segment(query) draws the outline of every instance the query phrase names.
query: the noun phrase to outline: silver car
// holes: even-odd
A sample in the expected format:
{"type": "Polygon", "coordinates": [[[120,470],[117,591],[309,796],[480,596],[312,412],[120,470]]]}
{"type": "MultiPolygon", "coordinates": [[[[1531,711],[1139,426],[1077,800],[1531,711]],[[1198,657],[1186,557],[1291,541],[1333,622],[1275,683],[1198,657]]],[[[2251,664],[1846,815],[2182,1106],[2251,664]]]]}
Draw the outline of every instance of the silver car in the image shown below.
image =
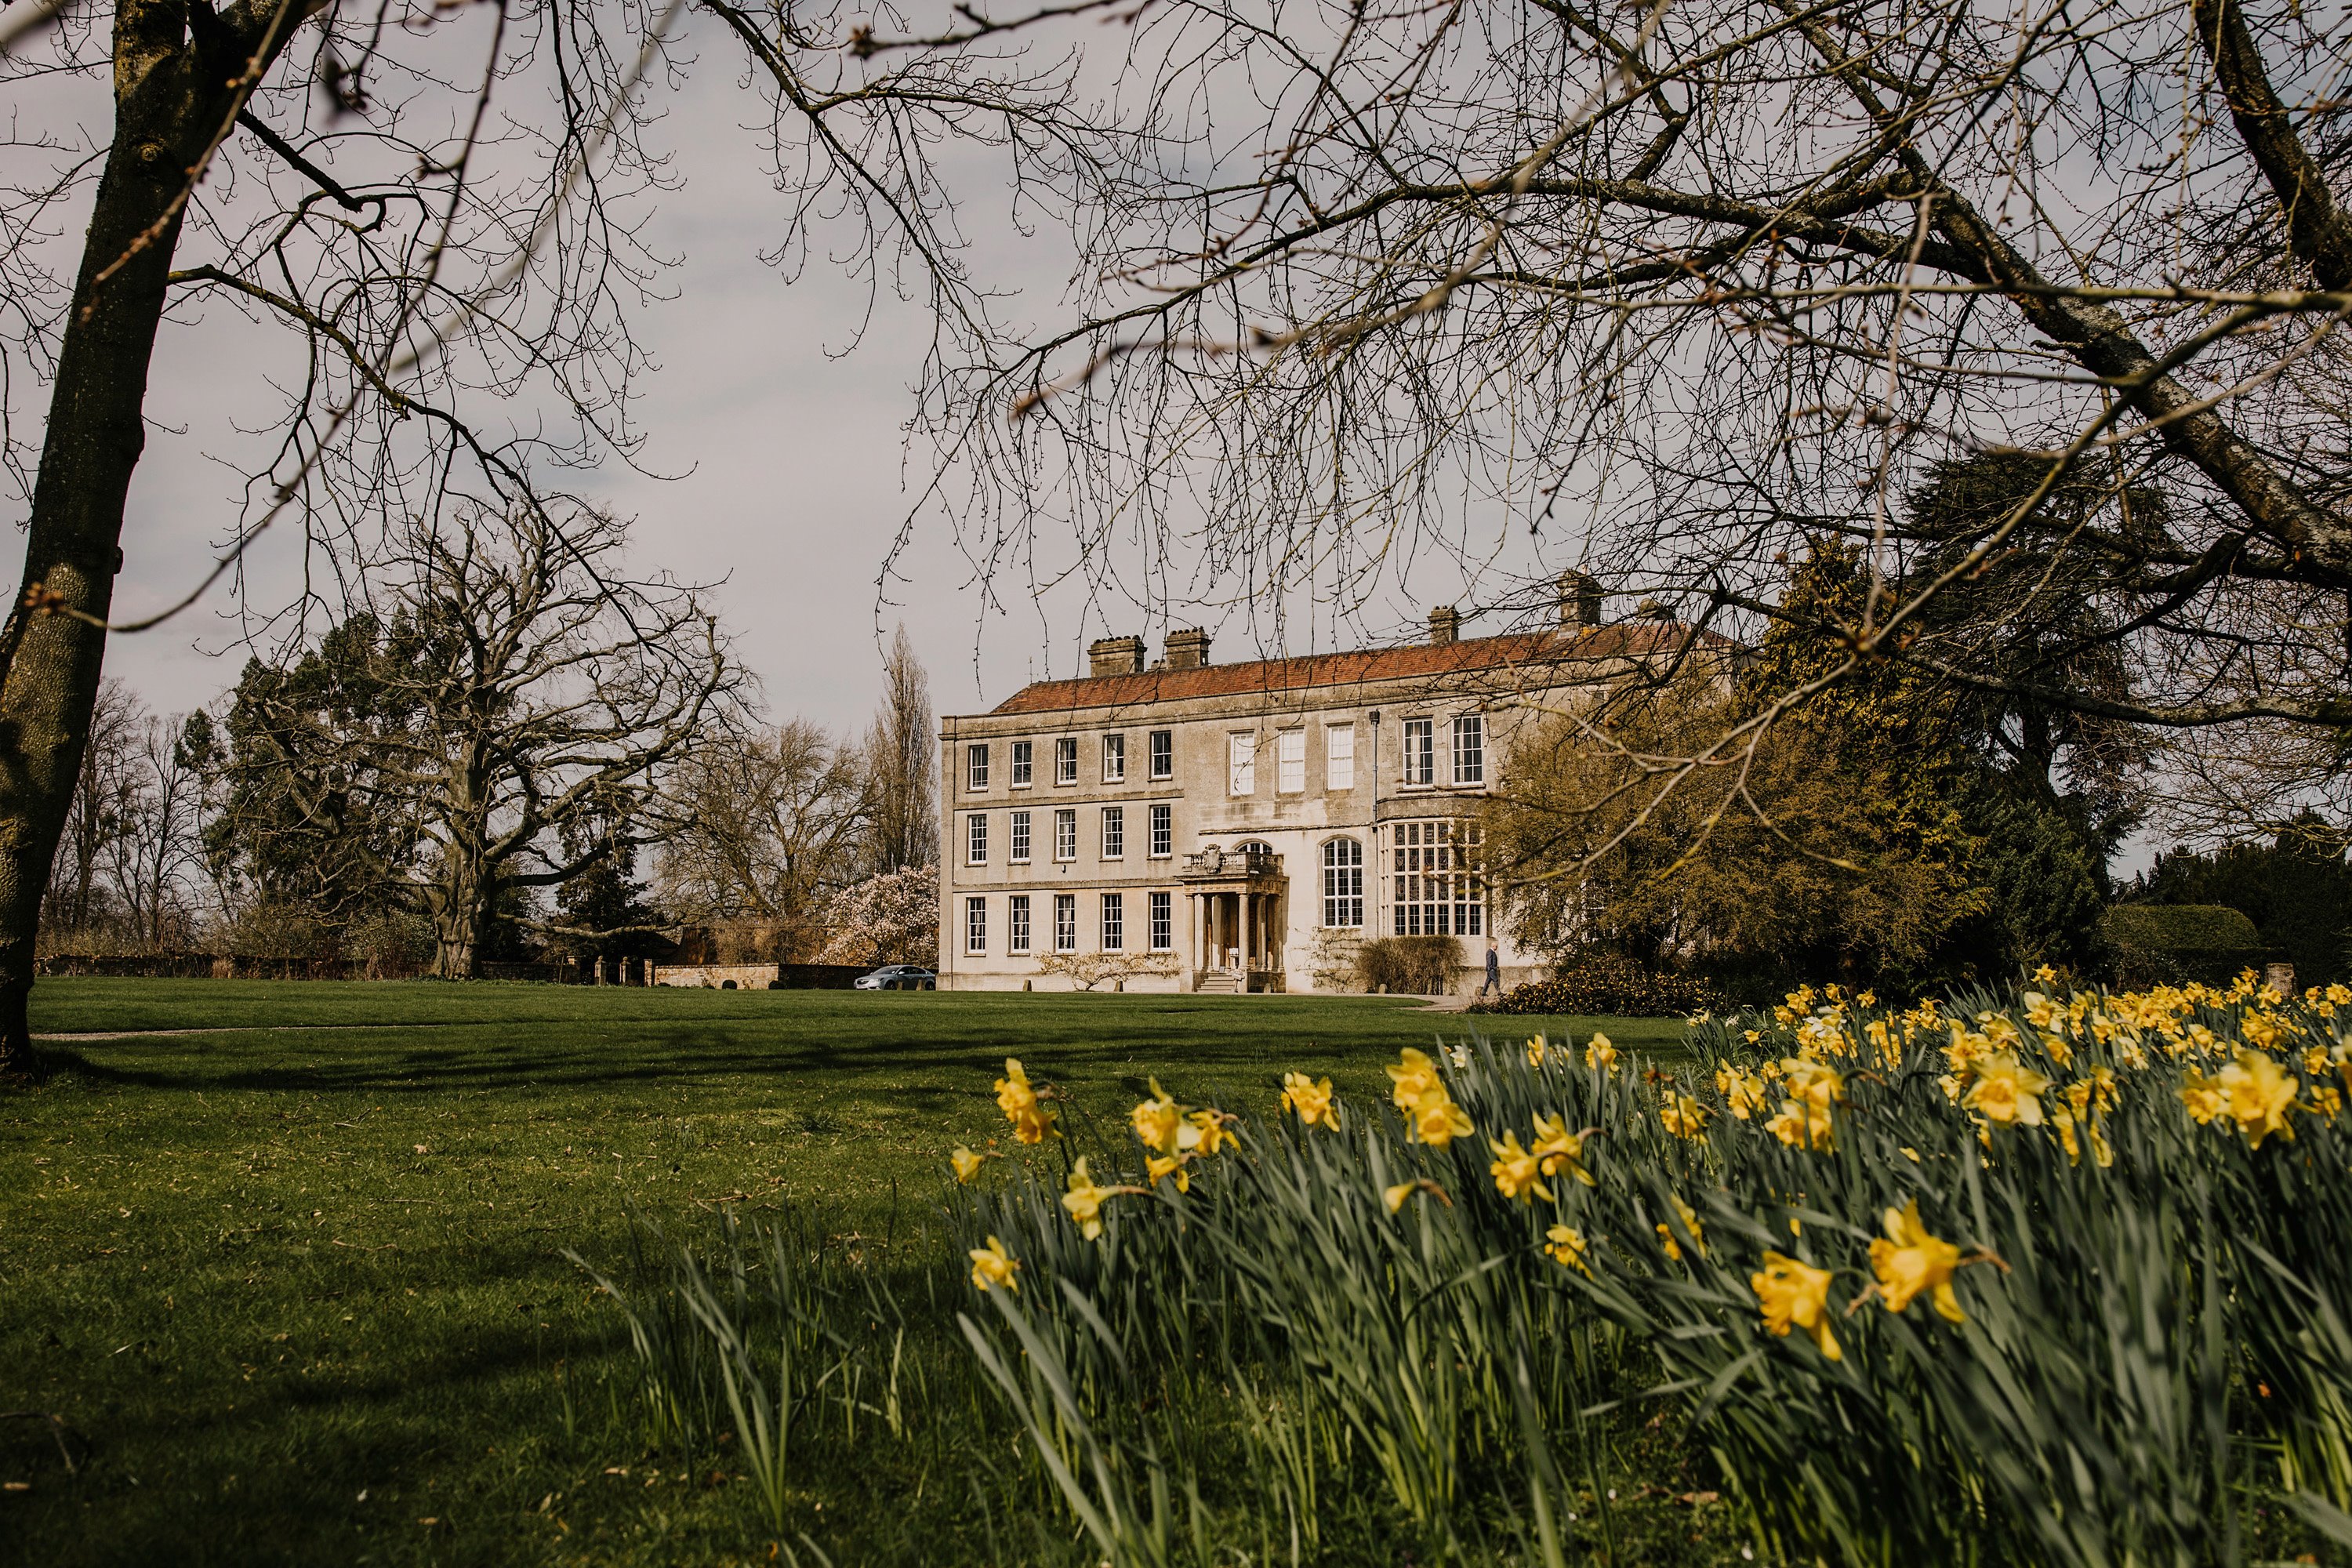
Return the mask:
{"type": "Polygon", "coordinates": [[[867,991],[892,990],[936,990],[936,975],[934,972],[911,964],[897,963],[885,965],[856,979],[852,988],[867,991]]]}

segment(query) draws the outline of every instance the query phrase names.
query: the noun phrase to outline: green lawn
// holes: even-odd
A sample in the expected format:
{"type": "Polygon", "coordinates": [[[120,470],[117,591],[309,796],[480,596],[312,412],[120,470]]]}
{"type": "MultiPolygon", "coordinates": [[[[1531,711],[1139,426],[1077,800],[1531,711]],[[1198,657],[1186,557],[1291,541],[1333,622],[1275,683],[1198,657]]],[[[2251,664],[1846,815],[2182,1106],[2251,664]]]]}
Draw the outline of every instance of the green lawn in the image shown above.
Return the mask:
{"type": "MultiPolygon", "coordinates": [[[[85,979],[44,981],[33,999],[37,1033],[216,1030],[52,1043],[68,1065],[51,1083],[0,1097],[0,1408],[58,1414],[89,1447],[69,1478],[44,1426],[0,1421],[0,1563],[702,1563],[767,1561],[766,1534],[731,1489],[665,1474],[658,1458],[620,1449],[610,1402],[624,1368],[615,1317],[560,1250],[617,1260],[633,1211],[677,1230],[710,1226],[722,1205],[758,1215],[797,1205],[841,1242],[955,1285],[930,1237],[949,1147],[1000,1131],[989,1084],[1008,1054],[1075,1091],[1077,1110],[1116,1118],[1153,1073],[1188,1100],[1269,1107],[1282,1069],[1300,1067],[1370,1093],[1396,1048],[1479,1026],[1391,999],[732,993],[416,984],[175,982],[85,979]]],[[[814,1465],[808,1519],[840,1563],[989,1561],[984,1536],[958,1532],[966,1501],[956,1477],[877,1475],[839,1456],[814,1465]]],[[[1604,1021],[1621,1045],[1670,1052],[1675,1021],[1604,1021]]],[[[1583,1038],[1593,1020],[1497,1019],[1493,1031],[1514,1040],[1539,1026],[1583,1038]]]]}

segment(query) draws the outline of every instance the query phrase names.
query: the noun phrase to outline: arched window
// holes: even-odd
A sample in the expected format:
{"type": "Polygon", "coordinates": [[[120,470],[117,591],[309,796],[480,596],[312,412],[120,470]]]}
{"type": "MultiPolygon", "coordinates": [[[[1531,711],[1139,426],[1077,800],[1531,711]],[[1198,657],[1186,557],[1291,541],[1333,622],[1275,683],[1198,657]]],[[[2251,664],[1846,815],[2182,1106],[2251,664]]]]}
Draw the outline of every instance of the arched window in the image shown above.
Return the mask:
{"type": "Polygon", "coordinates": [[[1360,841],[1345,837],[1328,840],[1323,847],[1323,925],[1327,928],[1359,929],[1364,925],[1363,875],[1363,850],[1360,841]]]}
{"type": "Polygon", "coordinates": [[[1274,853],[1272,846],[1265,841],[1257,840],[1244,840],[1236,845],[1234,853],[1240,854],[1257,853],[1270,855],[1274,853]]]}

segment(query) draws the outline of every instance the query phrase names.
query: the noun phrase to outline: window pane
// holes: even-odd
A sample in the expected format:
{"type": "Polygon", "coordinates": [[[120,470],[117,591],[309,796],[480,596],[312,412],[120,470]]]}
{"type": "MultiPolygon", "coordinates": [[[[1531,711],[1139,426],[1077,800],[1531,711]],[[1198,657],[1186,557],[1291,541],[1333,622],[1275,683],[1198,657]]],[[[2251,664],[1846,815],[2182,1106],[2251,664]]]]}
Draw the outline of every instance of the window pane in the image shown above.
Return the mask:
{"type": "Polygon", "coordinates": [[[1237,796],[1255,795],[1255,767],[1257,742],[1255,734],[1236,733],[1229,736],[1229,794],[1237,796]]]}
{"type": "Polygon", "coordinates": [[[986,950],[986,905],[983,898],[971,898],[967,901],[966,952],[971,954],[983,954],[986,950]]]}
{"type": "Polygon", "coordinates": [[[1355,726],[1350,723],[1328,725],[1326,729],[1326,788],[1331,792],[1354,788],[1354,753],[1355,726]]]}
{"type": "Polygon", "coordinates": [[[1055,896],[1054,914],[1055,927],[1054,934],[1055,951],[1064,952],[1075,952],[1076,948],[1076,894],[1060,894],[1055,896]]]}
{"type": "Polygon", "coordinates": [[[1484,784],[1484,739],[1483,716],[1473,714],[1459,717],[1454,721],[1453,761],[1453,781],[1456,785],[1475,786],[1484,784]]]}
{"type": "Polygon", "coordinates": [[[1149,807],[1150,855],[1156,858],[1165,858],[1172,855],[1172,806],[1166,805],[1154,805],[1149,807]]]}
{"type": "Polygon", "coordinates": [[[1055,812],[1055,856],[1057,860],[1072,860],[1076,858],[1076,811],[1072,809],[1061,809],[1055,812]]]}
{"type": "Polygon", "coordinates": [[[1034,742],[1025,740],[1014,741],[1012,745],[1011,783],[1013,786],[1028,786],[1033,781],[1034,742]]]}
{"type": "Polygon", "coordinates": [[[1123,782],[1125,775],[1125,734],[1111,734],[1103,737],[1102,777],[1105,782],[1123,782]]]}
{"type": "Polygon", "coordinates": [[[1101,828],[1101,856],[1105,858],[1121,858],[1124,853],[1124,810],[1118,806],[1103,807],[1101,828]]]}
{"type": "Polygon", "coordinates": [[[1153,892],[1149,895],[1150,947],[1152,952],[1165,952],[1172,950],[1172,894],[1166,892],[1153,892]]]}
{"type": "Polygon", "coordinates": [[[973,814],[968,817],[968,839],[967,858],[968,864],[978,865],[986,863],[988,857],[988,830],[989,819],[985,814],[973,814]]]}
{"type": "Polygon", "coordinates": [[[1285,794],[1302,793],[1306,786],[1306,734],[1304,730],[1285,730],[1277,737],[1277,792],[1285,794]]]}
{"type": "Polygon", "coordinates": [[[1101,895],[1101,951],[1115,952],[1123,951],[1124,910],[1122,893],[1112,892],[1101,895]]]}
{"type": "Polygon", "coordinates": [[[1031,858],[1031,814],[1025,810],[1010,813],[1009,840],[1008,852],[1010,860],[1014,863],[1027,863],[1031,858]]]}
{"type": "Polygon", "coordinates": [[[1486,894],[1475,847],[1480,837],[1476,826],[1440,820],[1392,824],[1393,860],[1391,926],[1396,935],[1444,934],[1476,936],[1485,934],[1486,894]]]}
{"type": "Polygon", "coordinates": [[[1433,721],[1426,719],[1406,720],[1403,728],[1403,763],[1404,784],[1425,786],[1433,783],[1433,721]]]}
{"type": "Polygon", "coordinates": [[[968,745],[968,790],[974,792],[985,791],[989,783],[989,748],[984,742],[968,745]]]}
{"type": "Polygon", "coordinates": [[[1324,893],[1324,926],[1331,928],[1355,929],[1363,925],[1363,856],[1361,844],[1352,839],[1334,839],[1323,846],[1324,893]]]}
{"type": "Polygon", "coordinates": [[[1075,737],[1062,737],[1055,742],[1055,782],[1056,785],[1072,785],[1077,782],[1077,743],[1075,737]]]}
{"type": "Polygon", "coordinates": [[[1172,731],[1165,729],[1150,732],[1150,773],[1153,780],[1173,777],[1172,731]]]}
{"type": "Polygon", "coordinates": [[[1008,901],[1008,951],[1013,953],[1028,953],[1031,944],[1030,898],[1026,895],[1014,895],[1008,901]]]}

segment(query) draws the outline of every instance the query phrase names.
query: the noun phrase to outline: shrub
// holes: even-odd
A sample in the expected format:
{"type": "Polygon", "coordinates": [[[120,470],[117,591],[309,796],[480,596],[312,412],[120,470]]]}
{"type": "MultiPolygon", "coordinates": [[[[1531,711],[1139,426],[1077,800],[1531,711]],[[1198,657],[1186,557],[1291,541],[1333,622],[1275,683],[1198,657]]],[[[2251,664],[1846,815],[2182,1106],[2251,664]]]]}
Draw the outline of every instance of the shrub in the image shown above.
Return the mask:
{"type": "Polygon", "coordinates": [[[2195,982],[2223,986],[2246,967],[2261,968],[2264,948],[2250,917],[2226,905],[2188,905],[2127,904],[2111,909],[2100,922],[2100,933],[2108,947],[2119,984],[2130,987],[2195,982]]]}
{"type": "Polygon", "coordinates": [[[1377,938],[1362,942],[1356,954],[1356,970],[1367,992],[1384,990],[1391,994],[1438,994],[1446,992],[1465,961],[1459,940],[1444,934],[1377,938]]]}
{"type": "Polygon", "coordinates": [[[1595,952],[1563,966],[1552,978],[1523,984],[1496,1001],[1474,1003],[1469,1011],[1509,1015],[1584,1016],[1685,1016],[1714,1005],[1709,989],[1699,977],[1676,972],[1653,970],[1624,955],[1595,952]]]}

